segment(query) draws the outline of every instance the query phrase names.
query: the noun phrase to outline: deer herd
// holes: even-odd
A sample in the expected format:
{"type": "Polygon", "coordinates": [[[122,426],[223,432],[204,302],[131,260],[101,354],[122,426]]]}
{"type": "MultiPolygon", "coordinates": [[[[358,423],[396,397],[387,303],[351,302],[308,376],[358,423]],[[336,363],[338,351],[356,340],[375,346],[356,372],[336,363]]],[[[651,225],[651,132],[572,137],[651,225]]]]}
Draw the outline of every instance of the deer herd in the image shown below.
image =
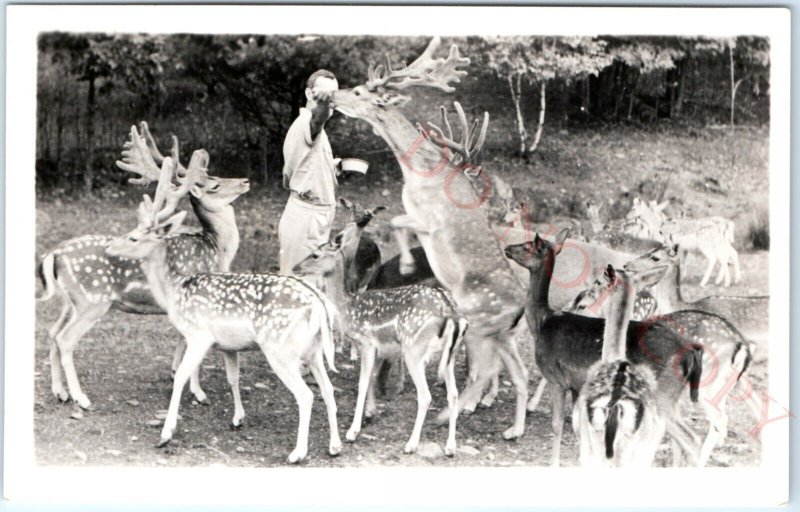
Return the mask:
{"type": "MultiPolygon", "coordinates": [[[[586,467],[651,466],[664,437],[670,440],[672,463],[704,466],[727,435],[726,401],[716,398],[740,383],[752,360],[756,343],[767,338],[768,297],[710,296],[695,302],[684,302],[680,291],[686,252],[699,252],[708,262],[700,284],[705,286],[718,263],[717,284],[740,280],[738,255],[733,247],[733,223],[725,218],[667,219],[665,203],[636,199],[625,220],[603,223],[594,205],[588,207],[590,228],[579,236],[567,228],[538,234],[525,227],[489,221],[486,192],[495,184],[494,200],[509,188],[483,170],[478,160],[487,135],[488,114],[470,126],[462,106],[454,104],[462,132],[458,141],[442,106],[442,127],[413,125],[398,108],[410,99],[400,92],[416,86],[452,92],[469,62],[454,45],[446,57],[434,58],[439,42],[436,37],[416,61],[396,70],[390,62],[370,68],[367,83],[333,94],[334,107],[344,115],[366,121],[393,151],[402,172],[404,214],[390,219],[401,253],[382,264],[379,246],[363,231],[384,207],[369,209],[341,200],[352,216],[343,229],[294,268],[295,276],[230,272],[240,242],[232,202],[250,189],[247,180],[209,176],[209,154],[195,150],[186,168],[180,163],[176,137],[169,157],[161,154],[145,122],[132,128],[117,167],[137,176],[129,181],[143,186],[156,182],[155,192],[139,204],[136,227],[124,236],[85,236],[65,241],[44,255],[38,268],[46,300],[58,294],[63,304],[61,315],[49,331],[52,392],[59,401],[73,400],[85,410],[92,404],[80,385],[72,357],[80,339],[111,308],[135,314],[165,314],[180,334],[173,363],[174,385],[158,447],[167,444],[175,434],[182,391],[187,381],[196,401],[207,402],[197,371],[210,347],[221,351],[234,403],[233,427],[241,426],[245,416],[239,389],[239,351],[261,350],[273,371],[296,399],[299,413],[297,441],[287,460],[292,464],[306,458],[313,394],[302,373],[307,366],[324,400],[330,431],[329,455],[341,453],[334,389],[327,371],[336,372],[334,358],[349,341],[351,360],[360,359],[355,412],[345,440],[355,442],[365,419],[376,415],[375,392],[391,363],[405,366],[417,391],[417,414],[404,452],[415,452],[432,398],[426,375],[426,364],[434,362],[438,381],[445,384],[447,401],[435,422],[448,425],[445,455],[455,455],[458,413],[492,405],[499,391],[498,374],[505,369],[515,389],[513,421],[501,434],[508,441],[524,435],[527,412],[535,410],[548,383],[551,396],[552,464],[559,465],[566,404],[572,400],[572,426],[579,442],[579,464],[586,467]],[[708,430],[702,439],[682,416],[686,395],[708,418],[708,430]],[[181,227],[187,212],[176,210],[185,195],[202,229],[194,231],[181,227]],[[466,362],[465,386],[459,393],[455,370],[463,345],[466,362]],[[529,366],[542,374],[535,395],[529,396],[529,366]],[[412,248],[409,235],[415,235],[421,246],[412,248]]],[[[757,419],[762,407],[753,390],[745,401],[757,419]]]]}

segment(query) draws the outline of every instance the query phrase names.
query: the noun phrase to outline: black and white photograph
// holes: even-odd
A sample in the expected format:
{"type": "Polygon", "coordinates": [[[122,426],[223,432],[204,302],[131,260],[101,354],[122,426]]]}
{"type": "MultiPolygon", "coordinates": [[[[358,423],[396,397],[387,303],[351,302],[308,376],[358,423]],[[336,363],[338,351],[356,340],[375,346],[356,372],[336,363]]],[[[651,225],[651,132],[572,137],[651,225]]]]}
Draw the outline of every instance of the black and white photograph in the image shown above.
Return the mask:
{"type": "Polygon", "coordinates": [[[789,117],[789,10],[776,9],[669,9],[266,6],[10,7],[8,40],[7,286],[19,285],[19,295],[6,295],[6,497],[36,501],[37,479],[58,480],[51,491],[67,500],[121,498],[134,491],[117,480],[155,482],[145,501],[190,501],[215,492],[216,479],[243,475],[254,502],[400,504],[779,504],[788,500],[789,392],[789,117]],[[324,492],[354,484],[371,488],[364,494],[325,502],[324,492]],[[653,501],[652,488],[691,484],[691,493],[653,501]],[[596,494],[622,473],[633,477],[621,494],[596,494]],[[443,497],[444,489],[473,484],[477,496],[443,497]],[[104,483],[85,495],[86,474],[104,483]],[[295,470],[307,473],[307,486],[300,494],[295,470]]]}

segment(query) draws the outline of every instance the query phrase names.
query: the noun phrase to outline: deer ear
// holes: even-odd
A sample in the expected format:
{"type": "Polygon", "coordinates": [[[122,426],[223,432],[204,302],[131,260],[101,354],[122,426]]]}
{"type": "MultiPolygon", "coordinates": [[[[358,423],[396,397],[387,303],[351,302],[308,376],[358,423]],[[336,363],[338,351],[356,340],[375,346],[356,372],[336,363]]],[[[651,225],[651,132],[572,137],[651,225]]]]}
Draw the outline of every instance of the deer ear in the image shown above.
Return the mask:
{"type": "Polygon", "coordinates": [[[373,214],[376,214],[382,211],[387,210],[389,209],[385,206],[380,205],[380,206],[375,207],[373,210],[373,214]]]}
{"type": "Polygon", "coordinates": [[[608,264],[603,275],[607,278],[609,282],[613,282],[614,281],[616,277],[616,273],[614,267],[610,264],[608,264]]]}
{"type": "Polygon", "coordinates": [[[636,289],[640,290],[654,286],[664,277],[668,268],[667,266],[661,266],[636,274],[632,276],[632,280],[636,289]]]}
{"type": "Polygon", "coordinates": [[[667,200],[657,205],[656,207],[659,212],[663,212],[665,209],[669,204],[669,200],[667,200]]]}
{"type": "MultiPolygon", "coordinates": [[[[668,251],[669,256],[673,257],[677,255],[679,252],[679,245],[677,244],[672,243],[669,248],[668,251]]],[[[672,241],[671,239],[670,242],[672,241]]]]}
{"type": "Polygon", "coordinates": [[[186,211],[181,211],[169,218],[158,226],[155,231],[155,234],[160,238],[173,234],[179,229],[187,213],[186,211]]]}
{"type": "Polygon", "coordinates": [[[542,240],[537,232],[536,234],[535,232],[535,236],[533,241],[534,247],[540,247],[542,243],[542,240]]]}
{"type": "Polygon", "coordinates": [[[197,185],[195,185],[191,187],[190,192],[193,196],[197,198],[201,198],[204,194],[204,192],[203,188],[197,185]]]}
{"type": "Polygon", "coordinates": [[[639,198],[640,197],[634,197],[633,200],[633,205],[638,206],[641,202],[639,198]]]}
{"type": "Polygon", "coordinates": [[[344,198],[341,198],[340,200],[340,204],[348,210],[353,208],[353,204],[348,200],[344,198]]]}

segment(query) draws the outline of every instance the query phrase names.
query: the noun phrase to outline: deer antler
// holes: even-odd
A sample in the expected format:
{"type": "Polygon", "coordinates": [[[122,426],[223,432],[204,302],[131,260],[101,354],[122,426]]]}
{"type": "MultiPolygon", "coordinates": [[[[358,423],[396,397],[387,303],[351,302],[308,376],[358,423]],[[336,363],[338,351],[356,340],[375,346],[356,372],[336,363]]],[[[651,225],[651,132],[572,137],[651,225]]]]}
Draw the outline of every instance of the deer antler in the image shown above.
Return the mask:
{"type": "MultiPolygon", "coordinates": [[[[154,138],[149,129],[149,127],[146,121],[140,121],[140,130],[148,151],[151,156],[157,165],[161,164],[165,158],[158,148],[154,138]]],[[[177,164],[178,169],[181,173],[185,172],[185,167],[180,163],[178,150],[179,148],[179,143],[177,138],[173,133],[172,138],[172,142],[171,155],[177,164]]]]}
{"type": "Polygon", "coordinates": [[[446,148],[456,153],[451,161],[455,163],[477,164],[478,156],[485,142],[489,121],[489,113],[485,112],[479,135],[477,131],[479,120],[475,119],[470,127],[466,115],[460,103],[456,101],[454,104],[462,129],[460,141],[456,142],[453,136],[453,132],[447,116],[447,112],[444,106],[440,107],[442,122],[447,131],[447,136],[442,129],[429,121],[427,130],[418,124],[417,127],[424,136],[433,143],[441,148],[446,148]],[[461,157],[457,163],[455,156],[461,157]]]}
{"type": "Polygon", "coordinates": [[[458,67],[470,65],[470,58],[461,57],[457,46],[453,45],[447,58],[432,59],[432,55],[438,47],[441,41],[438,36],[433,38],[426,49],[415,61],[401,69],[392,69],[391,62],[387,54],[385,63],[377,66],[370,62],[368,73],[368,80],[365,85],[369,90],[374,91],[380,88],[400,90],[413,86],[425,86],[437,88],[445,92],[452,92],[456,89],[449,84],[460,82],[461,77],[466,76],[467,72],[458,67]]]}
{"type": "Polygon", "coordinates": [[[159,168],[148,150],[145,140],[140,137],[135,126],[131,126],[130,140],[126,141],[122,153],[122,160],[116,161],[116,165],[122,170],[138,174],[141,178],[130,178],[129,182],[133,184],[147,186],[152,182],[159,180],[159,168]]]}

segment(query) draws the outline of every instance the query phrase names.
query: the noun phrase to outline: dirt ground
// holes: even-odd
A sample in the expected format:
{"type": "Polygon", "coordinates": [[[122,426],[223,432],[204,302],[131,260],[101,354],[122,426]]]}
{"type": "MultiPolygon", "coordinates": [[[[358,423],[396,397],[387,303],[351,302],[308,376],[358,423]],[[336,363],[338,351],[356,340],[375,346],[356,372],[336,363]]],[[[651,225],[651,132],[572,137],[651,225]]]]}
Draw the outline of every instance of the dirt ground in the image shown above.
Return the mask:
{"type": "MultiPolygon", "coordinates": [[[[176,437],[166,449],[155,449],[161,425],[151,426],[159,411],[166,409],[171,391],[170,365],[177,335],[165,316],[136,316],[112,311],[84,337],[74,358],[82,387],[94,404],[92,410],[80,412],[76,404],[61,404],[51,395],[47,332],[61,310],[57,299],[37,304],[35,388],[35,448],[38,463],[66,465],[198,466],[215,464],[258,467],[282,465],[295,443],[298,410],[291,395],[273,374],[260,353],[252,352],[242,356],[242,396],[247,418],[243,428],[231,431],[232,403],[220,355],[211,352],[204,363],[201,380],[211,405],[193,404],[188,389],[184,393],[176,437]]],[[[503,441],[500,433],[512,423],[514,390],[504,374],[498,399],[492,409],[479,409],[472,415],[458,418],[458,454],[446,459],[434,445],[443,447],[447,429],[435,427],[431,420],[446,401],[443,388],[432,385],[433,405],[422,433],[423,454],[402,454],[416,414],[415,394],[409,378],[404,393],[379,399],[379,418],[364,427],[356,444],[347,444],[337,458],[327,456],[328,432],[324,406],[315,388],[307,466],[435,465],[440,466],[542,466],[550,463],[551,435],[548,392],[536,412],[528,414],[526,435],[517,441],[503,441]]],[[[677,174],[713,175],[725,186],[738,180],[754,187],[732,187],[728,197],[691,195],[672,181],[671,193],[692,202],[692,215],[726,214],[745,226],[748,213],[764,204],[766,134],[752,135],[737,146],[740,162],[732,169],[714,162],[714,134],[700,137],[655,135],[630,142],[610,141],[601,150],[592,148],[590,136],[561,136],[563,144],[571,144],[586,168],[580,175],[564,173],[564,181],[549,183],[539,179],[536,170],[547,163],[538,159],[529,170],[523,162],[491,162],[512,185],[541,190],[551,203],[607,197],[617,192],[617,183],[628,183],[631,188],[663,161],[668,161],[677,174]],[[604,178],[597,181],[585,180],[585,172],[604,178]]],[[[68,237],[91,233],[121,234],[135,226],[134,198],[136,194],[88,199],[45,198],[37,204],[37,256],[68,237]]],[[[232,268],[238,271],[271,271],[277,268],[277,225],[285,200],[284,193],[257,190],[235,203],[242,245],[232,268]]],[[[760,445],[746,433],[756,422],[742,403],[729,403],[730,425],[726,442],[712,454],[711,466],[748,466],[760,463],[760,445]]],[[[684,290],[689,299],[709,294],[767,294],[768,252],[741,250],[743,282],[729,289],[710,287],[701,291],[696,285],[702,272],[700,258],[691,258],[684,290]]],[[[383,176],[356,178],[342,185],[341,196],[357,198],[366,205],[387,204],[394,215],[400,211],[400,180],[386,172],[383,176]]],[[[341,354],[337,355],[338,374],[331,374],[339,412],[340,433],[343,439],[354,410],[358,370],[341,354]]],[[[388,216],[370,225],[368,233],[378,241],[386,260],[396,252],[385,227],[388,216]]],[[[569,425],[564,430],[561,465],[577,464],[576,439],[569,425]]],[[[685,415],[698,434],[708,428],[699,407],[686,403],[685,415]]],[[[766,362],[762,357],[748,371],[757,388],[767,386],[766,362]]],[[[665,443],[657,458],[660,465],[667,465],[669,451],[665,443]]],[[[547,142],[542,153],[549,156],[558,150],[558,142],[547,142]]],[[[463,353],[456,368],[459,384],[464,380],[463,353]]],[[[555,164],[567,168],[576,162],[569,154],[555,164]]],[[[725,155],[729,146],[720,144],[716,154],[725,155]]],[[[529,389],[534,390],[539,376],[533,377],[529,389]]]]}

